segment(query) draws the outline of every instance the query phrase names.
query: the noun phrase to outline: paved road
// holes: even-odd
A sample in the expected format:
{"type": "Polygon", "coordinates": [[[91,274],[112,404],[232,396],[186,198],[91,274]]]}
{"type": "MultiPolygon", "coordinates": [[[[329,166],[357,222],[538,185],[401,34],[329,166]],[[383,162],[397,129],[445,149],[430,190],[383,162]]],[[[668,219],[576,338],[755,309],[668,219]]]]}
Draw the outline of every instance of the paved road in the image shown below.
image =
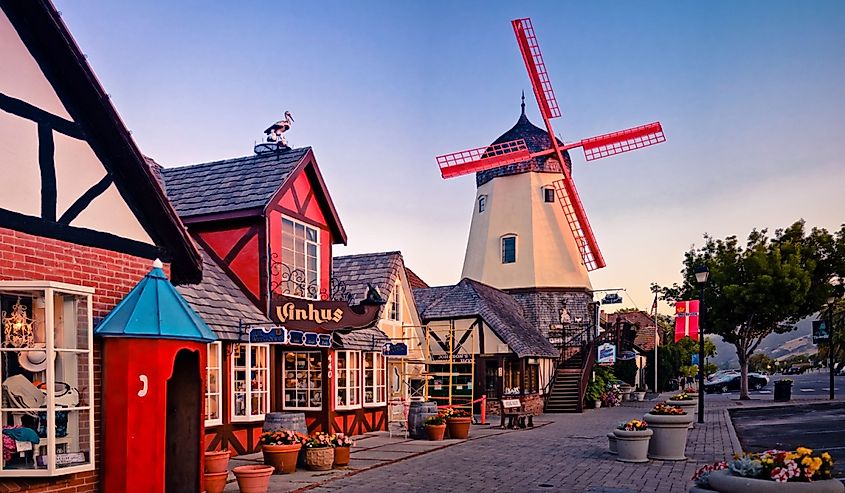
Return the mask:
{"type": "MultiPolygon", "coordinates": [[[[754,398],[764,400],[773,398],[773,394],[774,382],[778,380],[788,378],[794,381],[792,390],[793,398],[798,400],[806,398],[815,399],[819,399],[828,395],[829,391],[829,374],[825,371],[821,372],[806,373],[801,375],[776,375],[770,376],[770,383],[763,389],[759,391],[750,391],[749,394],[754,398]]],[[[837,395],[845,395],[845,376],[836,376],[834,388],[837,395]]],[[[736,391],[724,394],[707,394],[706,399],[712,396],[718,400],[718,396],[722,396],[736,398],[739,393],[736,391]]]]}
{"type": "Polygon", "coordinates": [[[794,449],[799,446],[830,451],[837,464],[837,476],[843,476],[845,458],[845,403],[839,402],[816,403],[799,406],[762,408],[754,409],[731,409],[730,412],[736,431],[744,450],[758,452],[773,448],[782,449],[794,449]]]}

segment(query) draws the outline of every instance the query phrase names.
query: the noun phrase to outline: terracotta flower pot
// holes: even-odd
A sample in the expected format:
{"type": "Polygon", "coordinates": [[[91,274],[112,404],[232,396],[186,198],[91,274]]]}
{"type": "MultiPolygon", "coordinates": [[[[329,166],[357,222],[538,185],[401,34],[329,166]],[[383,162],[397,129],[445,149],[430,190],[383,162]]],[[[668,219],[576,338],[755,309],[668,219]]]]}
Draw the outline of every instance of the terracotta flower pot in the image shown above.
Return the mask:
{"type": "Polygon", "coordinates": [[[239,489],[241,493],[266,493],[269,487],[269,481],[270,477],[273,473],[273,467],[264,465],[244,465],[233,468],[233,471],[237,479],[239,489]]]}
{"type": "Polygon", "coordinates": [[[330,470],[334,461],[334,447],[320,447],[318,448],[306,448],[306,454],[305,459],[306,467],[310,470],[323,471],[330,470]]]}
{"type": "Polygon", "coordinates": [[[296,471],[297,458],[302,445],[298,443],[291,445],[263,445],[262,449],[265,464],[269,465],[275,468],[275,474],[289,474],[296,471]]]}
{"type": "Polygon", "coordinates": [[[727,470],[719,470],[711,472],[708,479],[711,489],[723,493],[841,493],[845,492],[845,487],[841,481],[835,479],[827,480],[817,480],[810,482],[777,482],[770,480],[740,477],[734,475],[727,470]]]}
{"type": "Polygon", "coordinates": [[[228,470],[221,472],[205,472],[203,480],[205,493],[222,493],[227,483],[228,475],[228,470]]]}
{"type": "Polygon", "coordinates": [[[439,441],[444,439],[445,432],[446,428],[446,423],[439,425],[426,425],[425,428],[427,437],[431,441],[439,441]]]}
{"type": "Polygon", "coordinates": [[[448,418],[446,422],[449,435],[450,438],[455,439],[466,439],[468,438],[472,417],[455,417],[453,418],[448,418]]]}
{"type": "Polygon", "coordinates": [[[634,431],[617,430],[613,432],[616,438],[617,444],[617,460],[624,462],[633,462],[637,463],[644,462],[648,462],[648,456],[649,442],[654,432],[650,429],[634,431]]]}
{"type": "Polygon", "coordinates": [[[686,460],[685,451],[688,429],[692,416],[688,414],[682,415],[658,415],[647,413],[643,418],[648,424],[653,433],[648,447],[648,457],[652,459],[665,460],[686,460]]]}
{"type": "Polygon", "coordinates": [[[350,461],[350,447],[338,446],[334,448],[334,463],[333,468],[348,466],[350,461]]]}
{"type": "Polygon", "coordinates": [[[230,457],[230,450],[224,450],[220,451],[205,452],[204,456],[205,472],[208,473],[213,473],[228,472],[228,464],[230,457]]]}

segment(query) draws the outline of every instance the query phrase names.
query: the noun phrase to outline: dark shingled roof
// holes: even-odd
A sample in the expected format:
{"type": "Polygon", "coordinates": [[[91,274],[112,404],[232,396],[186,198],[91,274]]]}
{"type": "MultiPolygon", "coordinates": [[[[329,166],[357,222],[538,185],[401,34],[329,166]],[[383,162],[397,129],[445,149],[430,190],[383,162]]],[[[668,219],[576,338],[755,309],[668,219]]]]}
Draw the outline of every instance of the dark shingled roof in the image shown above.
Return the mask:
{"type": "Polygon", "coordinates": [[[264,207],[311,148],[309,147],[295,149],[285,149],[226,160],[180,167],[161,169],[167,194],[181,218],[264,207]]]}
{"type": "Polygon", "coordinates": [[[176,286],[177,290],[205,322],[209,326],[213,329],[221,340],[239,340],[239,322],[263,325],[274,325],[270,319],[248,299],[238,287],[200,246],[203,259],[203,279],[199,284],[176,286]]]}
{"type": "Polygon", "coordinates": [[[332,280],[337,283],[334,289],[344,289],[350,304],[356,304],[366,298],[369,283],[378,288],[382,297],[387,300],[391,294],[399,275],[400,269],[404,268],[401,252],[394,251],[343,256],[334,257],[332,265],[332,280]]]}
{"type": "Polygon", "coordinates": [[[425,322],[436,319],[461,318],[480,316],[489,327],[520,357],[536,356],[541,357],[558,357],[558,352],[535,326],[530,324],[523,316],[521,308],[514,298],[505,292],[465,277],[457,285],[413,290],[420,312],[421,319],[425,322]]]}
{"type": "Polygon", "coordinates": [[[375,327],[363,329],[355,330],[346,333],[336,332],[332,335],[335,349],[343,349],[369,351],[380,350],[388,343],[392,342],[388,336],[382,331],[375,327]]]}
{"type": "MultiPolygon", "coordinates": [[[[562,173],[560,165],[555,158],[548,156],[531,159],[521,162],[498,167],[476,173],[476,184],[480,186],[499,176],[506,176],[529,172],[549,172],[562,173]]],[[[491,145],[520,139],[524,139],[528,148],[533,153],[551,148],[551,143],[547,131],[532,124],[525,115],[523,102],[521,115],[515,125],[494,141],[491,145]]],[[[564,158],[571,171],[571,162],[568,151],[564,151],[564,158]]],[[[564,144],[558,139],[559,145],[564,144]]]]}

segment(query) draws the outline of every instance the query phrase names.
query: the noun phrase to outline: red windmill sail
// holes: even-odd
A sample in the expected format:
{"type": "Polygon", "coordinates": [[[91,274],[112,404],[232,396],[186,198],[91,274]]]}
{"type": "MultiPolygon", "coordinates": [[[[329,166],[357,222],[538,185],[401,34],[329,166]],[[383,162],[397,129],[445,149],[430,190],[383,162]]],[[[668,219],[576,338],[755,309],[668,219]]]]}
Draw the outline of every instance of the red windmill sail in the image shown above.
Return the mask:
{"type": "Polygon", "coordinates": [[[606,266],[602,255],[563,155],[564,151],[580,147],[584,152],[586,160],[591,161],[665,142],[665,137],[661,124],[657,122],[584,139],[576,142],[560,145],[551,124],[551,119],[560,117],[561,113],[530,18],[512,20],[512,25],[551,144],[550,148],[531,153],[524,140],[520,139],[443,155],[436,157],[443,178],[449,178],[482,171],[539,157],[554,156],[562,166],[563,178],[553,183],[555,192],[586,268],[589,272],[606,266]]]}

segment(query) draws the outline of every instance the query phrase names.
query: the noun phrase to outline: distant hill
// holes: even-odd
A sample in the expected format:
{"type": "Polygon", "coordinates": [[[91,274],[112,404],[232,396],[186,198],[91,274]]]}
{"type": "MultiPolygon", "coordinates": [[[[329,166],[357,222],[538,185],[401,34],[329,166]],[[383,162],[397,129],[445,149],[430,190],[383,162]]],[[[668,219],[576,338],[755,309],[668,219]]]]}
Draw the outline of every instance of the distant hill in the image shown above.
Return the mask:
{"type": "MultiPolygon", "coordinates": [[[[762,352],[777,360],[783,360],[795,355],[806,354],[814,354],[817,350],[817,346],[812,343],[812,320],[816,320],[816,315],[797,322],[795,330],[781,334],[771,334],[763,340],[757,351],[762,352]]],[[[713,362],[721,369],[738,368],[739,365],[735,347],[731,344],[724,342],[720,336],[709,336],[718,350],[713,362]]]]}

